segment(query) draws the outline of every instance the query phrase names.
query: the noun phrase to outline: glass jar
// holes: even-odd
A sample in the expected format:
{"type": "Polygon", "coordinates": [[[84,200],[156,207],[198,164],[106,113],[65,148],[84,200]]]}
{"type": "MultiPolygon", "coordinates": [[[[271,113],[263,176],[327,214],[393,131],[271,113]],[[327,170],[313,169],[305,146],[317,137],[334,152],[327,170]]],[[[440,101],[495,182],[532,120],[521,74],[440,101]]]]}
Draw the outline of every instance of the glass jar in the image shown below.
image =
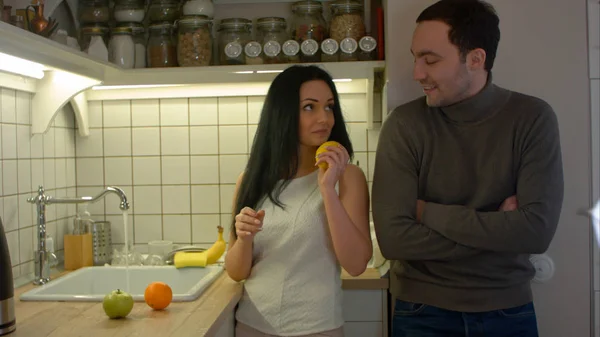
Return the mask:
{"type": "Polygon", "coordinates": [[[284,58],[281,52],[282,46],[288,39],[288,35],[286,30],[287,26],[285,19],[278,17],[266,17],[257,19],[257,25],[256,40],[262,44],[264,64],[284,63],[284,58]]]}
{"type": "Polygon", "coordinates": [[[133,41],[135,46],[135,61],[134,68],[146,68],[146,45],[145,30],[143,24],[139,23],[131,22],[129,23],[119,23],[116,27],[125,27],[131,29],[133,41]]]}
{"type": "Polygon", "coordinates": [[[284,61],[284,62],[289,63],[299,63],[300,61],[300,55],[299,57],[300,50],[300,46],[298,42],[294,40],[289,40],[283,43],[282,50],[284,61]]]}
{"type": "Polygon", "coordinates": [[[182,8],[183,16],[195,16],[202,15],[212,19],[214,14],[214,6],[212,0],[186,0],[182,8]]]}
{"type": "Polygon", "coordinates": [[[179,19],[180,15],[181,4],[179,0],[152,0],[152,1],[148,10],[148,18],[150,23],[174,23],[175,20],[179,19]]]}
{"type": "Polygon", "coordinates": [[[330,25],[329,35],[339,43],[346,38],[353,38],[356,42],[366,35],[365,25],[363,19],[363,6],[362,4],[352,0],[338,0],[331,4],[332,15],[330,25]]]}
{"type": "Polygon", "coordinates": [[[263,64],[264,62],[261,54],[262,52],[262,46],[259,42],[255,41],[250,41],[245,45],[244,50],[246,64],[251,65],[263,64]]]}
{"type": "Polygon", "coordinates": [[[324,62],[335,62],[339,61],[338,52],[339,48],[339,44],[338,43],[335,39],[329,38],[328,38],[321,43],[321,61],[324,62]]]}
{"type": "Polygon", "coordinates": [[[358,61],[358,45],[357,41],[352,38],[346,38],[341,41],[340,46],[340,51],[339,60],[343,62],[346,61],[358,61]]]}
{"type": "Polygon", "coordinates": [[[147,46],[147,59],[148,67],[152,68],[159,67],[175,67],[178,65],[177,60],[177,48],[173,36],[173,25],[169,23],[156,23],[149,26],[149,36],[147,46]]]}
{"type": "Polygon", "coordinates": [[[359,42],[359,48],[358,59],[361,61],[366,61],[375,60],[376,58],[375,54],[375,50],[377,46],[377,42],[373,37],[369,36],[364,36],[359,42]]]}
{"type": "Polygon", "coordinates": [[[300,61],[304,63],[312,63],[319,62],[320,60],[319,45],[316,40],[308,39],[301,43],[300,49],[301,53],[300,54],[300,61]]]}
{"type": "Polygon", "coordinates": [[[178,31],[177,54],[178,64],[183,67],[194,66],[207,66],[211,65],[212,55],[212,21],[206,16],[192,16],[185,17],[178,21],[178,31]]]}
{"type": "Polygon", "coordinates": [[[110,13],[109,9],[108,0],[80,0],[78,10],[79,23],[82,25],[98,23],[107,24],[110,19],[110,13]]]}
{"type": "Polygon", "coordinates": [[[99,42],[107,48],[108,44],[109,30],[108,26],[100,25],[91,25],[87,26],[80,27],[80,35],[78,43],[80,47],[81,51],[88,53],[88,49],[92,41],[99,42]]]}
{"type": "Polygon", "coordinates": [[[219,27],[218,43],[219,53],[219,60],[221,65],[228,65],[245,64],[244,47],[251,39],[251,30],[252,24],[251,20],[240,18],[230,18],[221,20],[219,27]]]}
{"type": "Polygon", "coordinates": [[[134,68],[135,62],[135,46],[132,35],[132,30],[127,27],[116,27],[112,30],[108,48],[109,56],[109,61],[123,68],[128,69],[134,68]]]}
{"type": "Polygon", "coordinates": [[[319,44],[326,38],[327,26],[323,14],[323,6],[319,1],[307,0],[299,1],[292,5],[292,10],[293,14],[290,26],[291,38],[301,43],[308,39],[313,39],[319,44]]]}
{"type": "Polygon", "coordinates": [[[140,23],[144,20],[145,14],[144,0],[116,0],[114,7],[113,17],[116,22],[133,22],[140,23]]]}

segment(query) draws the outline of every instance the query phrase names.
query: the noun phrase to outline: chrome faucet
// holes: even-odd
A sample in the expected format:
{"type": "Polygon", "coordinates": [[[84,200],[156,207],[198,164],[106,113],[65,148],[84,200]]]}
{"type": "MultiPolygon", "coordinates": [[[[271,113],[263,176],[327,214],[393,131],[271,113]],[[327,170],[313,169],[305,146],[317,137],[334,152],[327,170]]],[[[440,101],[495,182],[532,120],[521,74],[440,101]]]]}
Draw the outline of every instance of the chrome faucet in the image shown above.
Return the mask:
{"type": "Polygon", "coordinates": [[[48,257],[49,253],[46,246],[46,215],[45,211],[46,205],[53,204],[69,204],[92,203],[97,201],[109,193],[117,194],[120,198],[120,210],[129,210],[129,204],[126,196],[123,190],[117,187],[111,186],[107,187],[100,193],[94,197],[69,197],[59,198],[46,195],[43,186],[39,186],[37,196],[27,199],[28,202],[37,205],[37,222],[38,248],[34,258],[35,264],[33,285],[41,285],[49,282],[50,271],[48,257]]]}

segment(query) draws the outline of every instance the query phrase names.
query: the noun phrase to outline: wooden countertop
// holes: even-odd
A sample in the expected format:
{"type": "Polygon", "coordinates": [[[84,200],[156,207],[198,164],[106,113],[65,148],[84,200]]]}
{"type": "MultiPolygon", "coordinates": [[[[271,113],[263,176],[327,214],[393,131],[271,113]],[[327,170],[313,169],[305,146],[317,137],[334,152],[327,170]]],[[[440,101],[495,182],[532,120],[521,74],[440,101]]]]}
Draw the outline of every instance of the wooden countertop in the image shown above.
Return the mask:
{"type": "MultiPolygon", "coordinates": [[[[113,336],[117,337],[132,336],[142,336],[146,337],[157,336],[214,336],[227,314],[235,308],[242,294],[242,284],[231,280],[225,272],[196,300],[191,302],[173,302],[165,311],[154,311],[142,302],[136,302],[132,311],[126,319],[112,320],[107,318],[100,302],[42,302],[20,301],[18,297],[35,286],[29,284],[15,290],[15,311],[17,322],[17,329],[10,337],[59,337],[82,336],[98,337],[113,336]]],[[[342,272],[343,289],[388,289],[388,279],[380,277],[377,269],[368,269],[361,276],[354,277],[342,272]]]]}

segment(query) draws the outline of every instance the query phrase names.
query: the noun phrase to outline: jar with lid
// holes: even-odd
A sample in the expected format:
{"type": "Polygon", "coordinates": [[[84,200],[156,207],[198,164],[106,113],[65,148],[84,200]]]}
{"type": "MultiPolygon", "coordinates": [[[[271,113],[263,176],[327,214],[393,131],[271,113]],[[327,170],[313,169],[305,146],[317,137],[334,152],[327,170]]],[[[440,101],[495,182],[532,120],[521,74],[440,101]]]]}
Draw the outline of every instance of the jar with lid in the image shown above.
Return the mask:
{"type": "Polygon", "coordinates": [[[152,0],[147,13],[148,17],[150,23],[162,23],[166,22],[170,23],[174,23],[175,20],[179,19],[181,10],[181,5],[179,0],[152,0]]]}
{"type": "Polygon", "coordinates": [[[211,65],[212,55],[213,52],[212,47],[213,42],[212,37],[212,21],[206,16],[187,16],[177,22],[178,30],[177,57],[179,66],[185,67],[192,66],[207,66],[211,65]]]}
{"type": "Polygon", "coordinates": [[[191,16],[202,15],[212,19],[214,14],[214,6],[212,0],[187,0],[183,5],[182,11],[184,16],[191,16]]]}
{"type": "Polygon", "coordinates": [[[329,35],[339,43],[346,38],[351,38],[358,42],[366,33],[365,25],[363,19],[363,5],[355,0],[336,0],[331,5],[332,15],[330,25],[329,35]]]}
{"type": "Polygon", "coordinates": [[[285,19],[278,17],[266,17],[257,19],[257,25],[256,40],[262,44],[264,63],[270,64],[277,63],[284,63],[284,58],[281,52],[283,43],[288,40],[288,34],[286,30],[287,26],[285,19]]]}
{"type": "Polygon", "coordinates": [[[132,35],[132,30],[127,27],[116,27],[112,30],[108,48],[109,54],[109,61],[124,68],[129,69],[134,67],[135,63],[135,46],[132,35]]]}
{"type": "Polygon", "coordinates": [[[335,39],[329,38],[328,38],[321,43],[321,61],[324,62],[335,62],[339,61],[338,55],[339,45],[335,39]]]}
{"type": "Polygon", "coordinates": [[[145,14],[145,5],[143,0],[116,0],[115,2],[113,16],[116,22],[135,22],[140,23],[144,20],[145,14]]]}
{"type": "Polygon", "coordinates": [[[90,24],[99,23],[107,24],[110,19],[110,13],[109,9],[108,0],[80,0],[78,6],[78,11],[79,23],[82,25],[90,24]]]}
{"type": "Polygon", "coordinates": [[[131,22],[129,23],[119,23],[116,27],[125,27],[131,29],[133,41],[135,46],[135,59],[134,68],[146,68],[146,45],[145,30],[143,24],[139,23],[131,22]]]}
{"type": "Polygon", "coordinates": [[[300,61],[300,55],[299,57],[300,49],[300,45],[297,41],[293,40],[289,40],[285,42],[284,42],[282,46],[282,52],[284,56],[283,57],[285,63],[299,63],[300,61]]]}
{"type": "Polygon", "coordinates": [[[148,67],[152,68],[159,67],[175,67],[178,65],[177,60],[177,49],[176,42],[173,37],[173,25],[167,22],[165,23],[154,23],[149,26],[149,36],[147,46],[147,59],[148,67]]]}
{"type": "Polygon", "coordinates": [[[251,40],[251,33],[252,21],[244,18],[229,18],[221,20],[219,27],[218,43],[219,53],[219,60],[221,65],[228,65],[245,64],[244,46],[251,40]]]}
{"type": "Polygon", "coordinates": [[[108,62],[108,36],[109,30],[108,26],[102,25],[90,25],[88,26],[84,26],[80,28],[80,35],[78,44],[80,45],[80,49],[84,52],[97,58],[108,62]]]}
{"type": "Polygon", "coordinates": [[[264,62],[263,58],[261,57],[262,51],[262,46],[259,42],[255,41],[250,41],[245,45],[244,50],[246,64],[251,65],[263,64],[264,62]]]}
{"type": "Polygon", "coordinates": [[[359,42],[359,50],[358,57],[360,61],[366,61],[375,60],[376,58],[375,54],[375,50],[377,46],[377,42],[373,37],[369,36],[364,36],[359,42]]]}
{"type": "Polygon", "coordinates": [[[358,45],[357,41],[352,38],[346,38],[341,41],[340,46],[340,53],[339,58],[341,62],[348,61],[358,61],[358,45]]]}
{"type": "Polygon", "coordinates": [[[315,40],[319,45],[327,36],[327,25],[323,16],[323,6],[320,1],[306,0],[295,2],[292,6],[292,10],[293,14],[290,25],[291,37],[300,43],[308,39],[315,40]]]}
{"type": "Polygon", "coordinates": [[[300,61],[304,63],[310,63],[319,62],[320,60],[319,45],[316,40],[310,39],[306,39],[308,40],[303,41],[300,47],[300,61]]]}

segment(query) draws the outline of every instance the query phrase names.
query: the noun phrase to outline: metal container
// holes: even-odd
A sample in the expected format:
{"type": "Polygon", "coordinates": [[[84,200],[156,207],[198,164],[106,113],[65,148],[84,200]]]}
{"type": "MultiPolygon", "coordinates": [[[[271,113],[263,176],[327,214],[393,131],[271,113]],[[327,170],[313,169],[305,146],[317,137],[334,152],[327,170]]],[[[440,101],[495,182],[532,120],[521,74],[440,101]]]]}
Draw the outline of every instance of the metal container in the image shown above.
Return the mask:
{"type": "Polygon", "coordinates": [[[110,221],[93,221],[87,225],[87,232],[92,234],[92,238],[93,256],[94,265],[101,266],[107,263],[111,263],[112,259],[112,248],[111,225],[110,221]]]}

